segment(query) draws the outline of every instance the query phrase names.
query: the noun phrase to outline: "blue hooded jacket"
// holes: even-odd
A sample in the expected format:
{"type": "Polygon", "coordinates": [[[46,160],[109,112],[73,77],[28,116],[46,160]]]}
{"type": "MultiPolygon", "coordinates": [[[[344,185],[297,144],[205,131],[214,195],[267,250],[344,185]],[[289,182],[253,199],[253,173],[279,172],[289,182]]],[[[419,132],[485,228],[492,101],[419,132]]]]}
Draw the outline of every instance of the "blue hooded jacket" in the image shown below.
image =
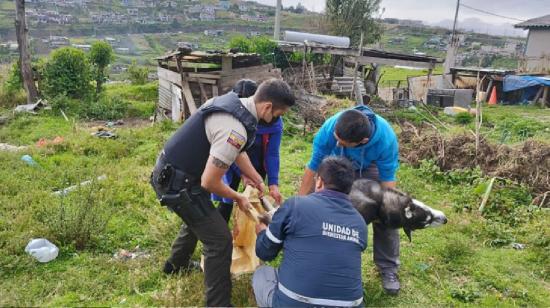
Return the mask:
{"type": "Polygon", "coordinates": [[[369,108],[365,106],[357,106],[352,109],[360,111],[369,118],[373,130],[368,142],[364,145],[352,148],[347,148],[339,146],[334,136],[335,126],[339,118],[344,111],[340,112],[326,120],[314,138],[312,155],[307,167],[316,172],[321,162],[326,156],[333,155],[341,155],[351,160],[356,171],[361,174],[364,171],[373,163],[378,167],[380,181],[387,182],[396,180],[396,172],[399,166],[398,159],[398,144],[396,135],[391,126],[385,119],[376,114],[369,108]]]}

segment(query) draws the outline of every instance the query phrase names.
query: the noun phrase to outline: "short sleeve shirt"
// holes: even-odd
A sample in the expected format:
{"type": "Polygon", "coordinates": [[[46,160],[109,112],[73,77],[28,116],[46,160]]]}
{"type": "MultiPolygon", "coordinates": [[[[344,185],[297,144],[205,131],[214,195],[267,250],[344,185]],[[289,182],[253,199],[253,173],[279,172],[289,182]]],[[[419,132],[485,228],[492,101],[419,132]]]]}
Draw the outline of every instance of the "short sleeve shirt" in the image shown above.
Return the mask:
{"type": "MultiPolygon", "coordinates": [[[[230,114],[222,112],[218,112],[208,116],[205,120],[205,129],[207,138],[211,145],[210,152],[209,154],[220,160],[226,164],[231,166],[247,142],[247,134],[244,125],[236,118],[230,114]]],[[[257,115],[255,105],[252,97],[241,99],[241,102],[246,109],[251,112],[257,121],[257,115]]],[[[212,99],[205,103],[205,105],[211,103],[212,99]]]]}

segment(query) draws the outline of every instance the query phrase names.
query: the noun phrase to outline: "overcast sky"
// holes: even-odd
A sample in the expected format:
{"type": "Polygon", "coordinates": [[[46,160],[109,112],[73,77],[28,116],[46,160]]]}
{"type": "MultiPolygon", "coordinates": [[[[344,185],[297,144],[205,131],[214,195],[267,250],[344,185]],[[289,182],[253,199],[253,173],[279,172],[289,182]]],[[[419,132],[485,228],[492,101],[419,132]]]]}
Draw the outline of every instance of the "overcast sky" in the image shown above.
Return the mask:
{"type": "MultiPolygon", "coordinates": [[[[436,23],[442,20],[449,19],[453,19],[456,6],[456,0],[382,0],[382,7],[385,9],[383,17],[393,17],[403,19],[416,19],[425,21],[428,23],[436,23]]],[[[506,16],[525,20],[550,14],[550,0],[487,0],[483,1],[471,0],[462,0],[462,3],[480,9],[506,16]]],[[[485,22],[494,24],[511,23],[519,22],[494,16],[490,16],[461,7],[459,15],[459,20],[467,18],[480,18],[485,22]]],[[[320,12],[324,9],[325,4],[325,0],[283,0],[283,6],[295,5],[301,3],[309,9],[320,12]]],[[[276,0],[255,0],[258,2],[275,6],[276,0]]]]}

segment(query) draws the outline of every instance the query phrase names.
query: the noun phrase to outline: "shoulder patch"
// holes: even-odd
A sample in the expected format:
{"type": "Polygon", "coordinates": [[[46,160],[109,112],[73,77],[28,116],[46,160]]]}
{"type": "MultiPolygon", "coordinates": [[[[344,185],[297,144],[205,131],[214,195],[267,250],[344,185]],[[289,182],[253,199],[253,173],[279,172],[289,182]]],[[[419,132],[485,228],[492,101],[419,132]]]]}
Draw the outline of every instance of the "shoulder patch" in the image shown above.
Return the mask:
{"type": "Polygon", "coordinates": [[[232,130],[228,137],[227,142],[239,150],[241,149],[246,142],[246,138],[234,130],[232,130]]]}

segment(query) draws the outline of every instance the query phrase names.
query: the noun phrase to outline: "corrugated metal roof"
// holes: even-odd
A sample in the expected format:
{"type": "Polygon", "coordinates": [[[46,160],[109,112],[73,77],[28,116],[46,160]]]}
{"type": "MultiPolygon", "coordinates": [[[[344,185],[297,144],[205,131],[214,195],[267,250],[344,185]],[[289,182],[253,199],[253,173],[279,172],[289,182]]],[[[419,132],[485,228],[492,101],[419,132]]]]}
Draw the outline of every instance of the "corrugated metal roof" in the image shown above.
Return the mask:
{"type": "Polygon", "coordinates": [[[515,25],[514,27],[517,28],[525,28],[523,29],[536,28],[542,27],[545,28],[550,28],[550,14],[544,16],[528,20],[524,22],[515,25]]]}

